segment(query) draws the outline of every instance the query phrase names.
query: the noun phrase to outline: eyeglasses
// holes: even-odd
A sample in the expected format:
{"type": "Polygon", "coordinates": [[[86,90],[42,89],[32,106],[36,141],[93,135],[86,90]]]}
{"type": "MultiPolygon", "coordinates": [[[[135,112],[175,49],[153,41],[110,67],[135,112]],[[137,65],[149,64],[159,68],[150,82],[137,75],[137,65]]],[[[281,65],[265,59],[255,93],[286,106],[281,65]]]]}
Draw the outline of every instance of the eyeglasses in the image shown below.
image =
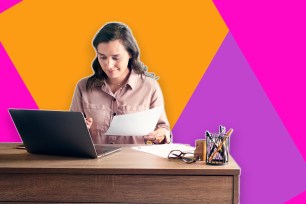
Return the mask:
{"type": "Polygon", "coordinates": [[[173,150],[169,153],[168,158],[169,159],[182,159],[183,162],[184,160],[184,162],[189,164],[192,163],[196,162],[199,158],[198,156],[195,157],[194,153],[188,152],[183,152],[179,150],[173,150]]]}

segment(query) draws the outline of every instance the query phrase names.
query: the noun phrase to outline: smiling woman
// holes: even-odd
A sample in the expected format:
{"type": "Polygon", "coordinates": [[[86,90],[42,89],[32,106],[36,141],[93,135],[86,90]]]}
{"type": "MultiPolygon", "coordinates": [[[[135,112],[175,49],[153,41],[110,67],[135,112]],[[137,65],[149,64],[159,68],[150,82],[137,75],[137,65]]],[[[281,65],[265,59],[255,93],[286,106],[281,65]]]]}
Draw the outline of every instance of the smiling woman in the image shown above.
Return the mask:
{"type": "Polygon", "coordinates": [[[154,74],[148,73],[147,68],[140,60],[140,53],[137,43],[128,27],[121,23],[108,23],[97,33],[93,40],[93,46],[96,52],[96,57],[92,64],[94,74],[79,81],[75,90],[71,106],[71,111],[79,111],[86,115],[86,123],[95,144],[115,143],[118,144],[143,144],[147,141],[151,141],[155,143],[170,143],[170,130],[169,123],[164,109],[159,120],[156,125],[155,131],[143,137],[123,136],[110,136],[104,135],[110,124],[110,122],[115,115],[119,115],[147,110],[155,107],[164,105],[163,95],[159,85],[156,80],[154,74]]]}
{"type": "Polygon", "coordinates": [[[101,66],[102,69],[107,76],[106,82],[107,81],[113,93],[115,93],[120,87],[128,78],[130,71],[128,67],[128,63],[131,58],[130,54],[126,51],[121,41],[122,40],[116,39],[118,40],[114,40],[107,43],[101,43],[97,46],[96,50],[98,57],[98,61],[101,66]]]}

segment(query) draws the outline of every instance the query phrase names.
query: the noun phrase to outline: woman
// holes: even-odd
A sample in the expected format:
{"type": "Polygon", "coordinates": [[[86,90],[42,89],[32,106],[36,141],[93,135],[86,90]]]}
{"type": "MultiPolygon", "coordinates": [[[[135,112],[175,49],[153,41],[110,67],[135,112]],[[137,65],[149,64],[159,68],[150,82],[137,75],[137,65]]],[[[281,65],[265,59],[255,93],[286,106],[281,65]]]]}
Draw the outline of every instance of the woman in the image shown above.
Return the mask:
{"type": "Polygon", "coordinates": [[[86,118],[86,124],[91,134],[94,144],[142,144],[146,141],[150,141],[156,143],[170,143],[170,130],[168,121],[164,110],[156,126],[155,131],[143,137],[135,136],[108,136],[103,134],[108,130],[112,118],[116,115],[125,114],[147,110],[156,107],[164,105],[162,92],[153,74],[148,73],[147,69],[139,59],[139,48],[129,28],[125,25],[121,23],[108,23],[97,33],[93,41],[93,45],[97,55],[92,64],[94,72],[92,76],[82,79],[77,84],[71,106],[71,111],[75,111],[82,112],[86,118]]]}

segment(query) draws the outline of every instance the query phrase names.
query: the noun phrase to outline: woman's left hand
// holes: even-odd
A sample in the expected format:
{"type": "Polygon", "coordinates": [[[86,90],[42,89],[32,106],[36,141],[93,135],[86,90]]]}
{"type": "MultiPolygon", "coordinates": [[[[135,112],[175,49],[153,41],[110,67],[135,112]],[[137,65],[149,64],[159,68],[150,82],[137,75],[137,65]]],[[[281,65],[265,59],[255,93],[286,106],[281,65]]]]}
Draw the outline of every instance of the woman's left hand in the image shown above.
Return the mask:
{"type": "Polygon", "coordinates": [[[164,128],[160,128],[152,132],[145,136],[144,137],[145,140],[147,141],[151,141],[156,144],[159,144],[165,140],[166,143],[168,143],[168,138],[166,138],[166,136],[167,130],[164,128]]]}

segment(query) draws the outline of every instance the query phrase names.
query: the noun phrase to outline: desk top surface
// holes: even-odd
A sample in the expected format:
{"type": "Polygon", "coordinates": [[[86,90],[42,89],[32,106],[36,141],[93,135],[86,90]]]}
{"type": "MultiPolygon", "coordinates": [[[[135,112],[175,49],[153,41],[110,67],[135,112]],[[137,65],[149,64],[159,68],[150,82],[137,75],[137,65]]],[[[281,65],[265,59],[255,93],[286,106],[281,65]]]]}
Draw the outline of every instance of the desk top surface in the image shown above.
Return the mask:
{"type": "Polygon", "coordinates": [[[27,153],[26,150],[16,148],[19,143],[0,143],[0,173],[63,173],[86,174],[133,174],[180,175],[240,175],[240,169],[238,165],[230,155],[229,159],[229,163],[222,166],[214,166],[206,165],[205,162],[199,161],[191,164],[187,164],[180,160],[170,160],[150,154],[131,149],[131,145],[125,145],[120,151],[98,159],[93,159],[70,157],[45,155],[31,154],[27,153]]]}

